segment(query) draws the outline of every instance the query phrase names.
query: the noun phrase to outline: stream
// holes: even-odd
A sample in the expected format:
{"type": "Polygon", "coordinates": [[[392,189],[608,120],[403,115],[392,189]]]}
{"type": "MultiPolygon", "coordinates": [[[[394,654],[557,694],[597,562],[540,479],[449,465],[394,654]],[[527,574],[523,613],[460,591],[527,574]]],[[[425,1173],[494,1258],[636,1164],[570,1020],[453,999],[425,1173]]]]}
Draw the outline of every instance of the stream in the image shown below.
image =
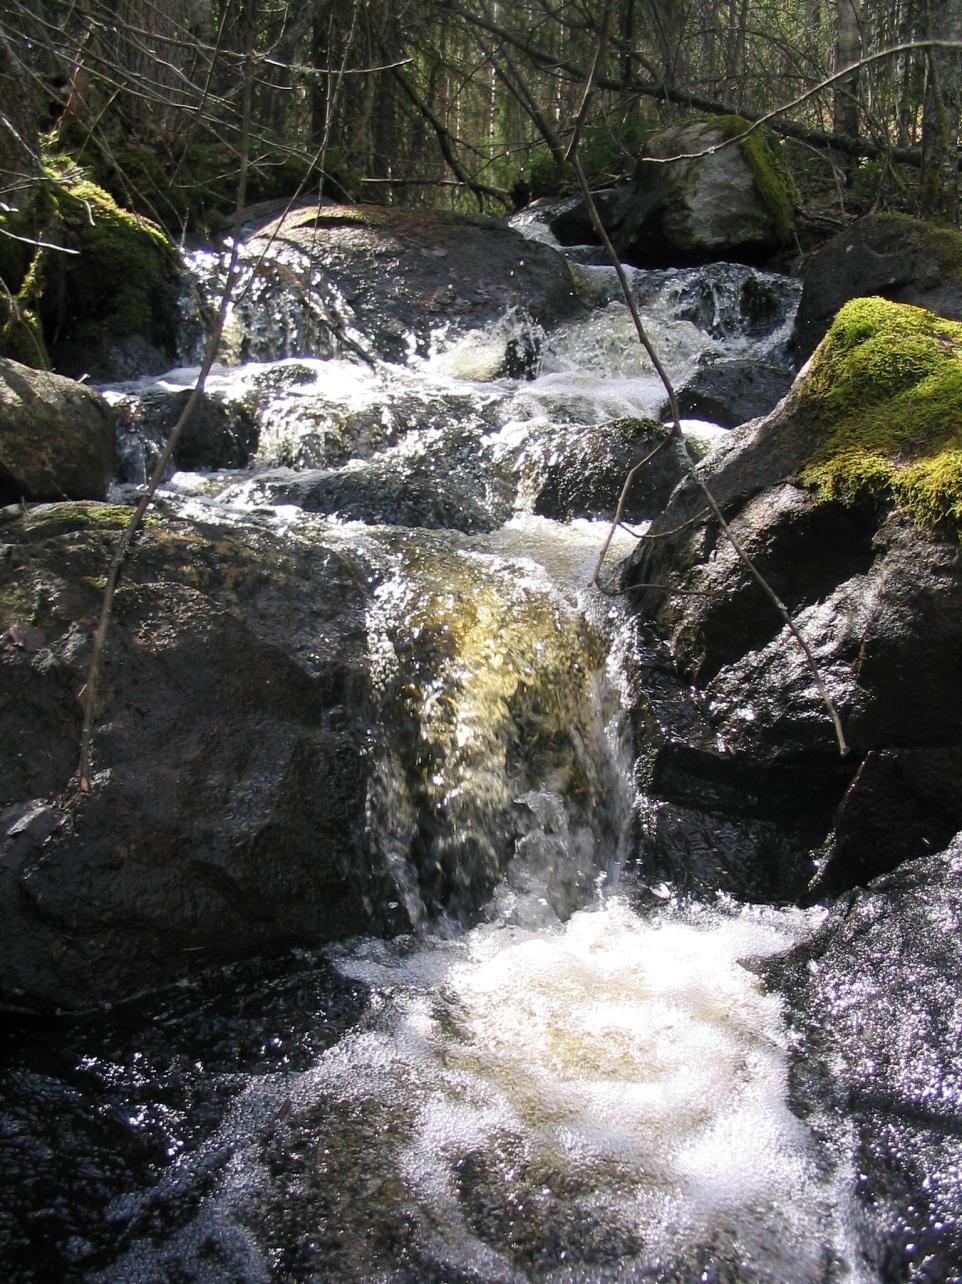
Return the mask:
{"type": "MultiPolygon", "coordinates": [[[[19,1025],[4,1054],[0,1087],[0,1254],[8,1280],[154,1284],[158,1281],[481,1282],[721,1281],[784,1284],[869,1280],[857,1249],[851,1158],[791,1108],[790,1061],[796,1039],[762,977],[765,961],[812,936],[825,911],[682,898],[669,883],[648,881],[637,837],[647,804],[634,779],[629,709],[642,642],[622,601],[591,586],[607,523],[590,514],[553,516],[546,500],[561,467],[588,468],[582,444],[613,418],[664,415],[664,391],[637,347],[610,267],[581,265],[595,308],[544,335],[512,315],[488,335],[438,341],[403,364],[358,358],[365,336],[345,330],[340,351],[324,351],[301,300],[259,296],[255,279],[233,318],[233,347],[207,387],[229,434],[256,442],[249,462],[225,468],[179,467],[162,488],[169,511],[227,527],[257,524],[349,555],[368,585],[367,640],[377,719],[364,827],[395,888],[389,907],[405,926],[393,940],[350,936],[334,947],[208,972],[126,1010],[59,1027],[19,1025]],[[537,353],[530,371],[511,374],[510,353],[537,353]]],[[[681,384],[706,361],[746,355],[784,369],[797,288],[789,279],[718,263],[687,271],[632,272],[633,286],[673,378],[681,384]]],[[[183,367],[106,390],[123,415],[118,497],[141,485],[163,437],[144,410],[178,396],[196,377],[196,337],[185,322],[183,367]]],[[[213,254],[195,256],[196,287],[213,297],[224,266],[213,254]]],[[[724,430],[695,420],[684,425],[695,450],[705,450],[724,430]]],[[[634,543],[621,531],[610,554],[612,566],[634,543]]]]}

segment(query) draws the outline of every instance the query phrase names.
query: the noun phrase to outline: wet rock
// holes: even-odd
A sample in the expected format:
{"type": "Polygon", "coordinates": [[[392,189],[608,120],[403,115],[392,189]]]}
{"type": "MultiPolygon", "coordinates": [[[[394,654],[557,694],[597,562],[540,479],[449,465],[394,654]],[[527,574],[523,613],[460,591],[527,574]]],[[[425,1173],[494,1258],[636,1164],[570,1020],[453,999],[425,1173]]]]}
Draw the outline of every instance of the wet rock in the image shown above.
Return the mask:
{"type": "Polygon", "coordinates": [[[828,329],[836,313],[849,299],[877,294],[894,301],[919,306],[952,320],[962,320],[962,235],[957,230],[933,225],[903,215],[878,214],[866,216],[830,240],[806,261],[802,270],[803,294],[796,320],[794,347],[799,360],[807,359],[828,329]]]}
{"type": "Polygon", "coordinates": [[[792,374],[782,367],[768,362],[749,359],[725,359],[702,364],[678,391],[679,406],[682,414],[707,420],[730,428],[770,412],[788,390],[792,381],[792,374]]]}
{"type": "Polygon", "coordinates": [[[637,818],[637,872],[644,886],[666,881],[681,895],[712,898],[721,889],[744,901],[793,901],[804,894],[812,875],[811,848],[823,838],[851,775],[851,768],[837,759],[772,762],[746,751],[734,753],[721,743],[704,695],[679,679],[667,646],[643,621],[635,619],[638,642],[629,664],[636,745],[635,781],[642,801],[637,818]]]}
{"type": "MultiPolygon", "coordinates": [[[[257,446],[258,431],[252,410],[243,401],[228,401],[204,392],[185,426],[174,452],[173,466],[183,470],[206,471],[247,467],[257,446]]],[[[192,394],[190,389],[164,391],[155,389],[140,397],[124,399],[117,404],[119,466],[117,481],[142,484],[150,474],[192,394]]]]}
{"type": "Polygon", "coordinates": [[[41,507],[4,521],[1,533],[12,554],[0,563],[0,798],[6,800],[0,843],[0,987],[3,1006],[29,1010],[86,1009],[162,985],[207,964],[390,926],[389,894],[364,845],[365,741],[369,724],[363,579],[351,562],[322,543],[295,542],[252,525],[245,534],[156,516],[149,520],[127,564],[116,602],[94,731],[92,792],[65,805],[77,758],[90,634],[100,605],[99,584],[128,509],[76,504],[41,507]]]}
{"type": "Polygon", "coordinates": [[[93,389],[56,374],[35,370],[8,359],[0,359],[0,503],[28,500],[103,498],[114,471],[114,416],[104,399],[93,389]]]}
{"type": "MultiPolygon", "coordinates": [[[[656,622],[683,680],[692,683],[723,753],[813,781],[839,767],[825,793],[814,845],[821,866],[815,893],[850,887],[888,869],[898,860],[924,856],[962,826],[962,807],[956,786],[962,741],[962,564],[952,529],[927,526],[872,488],[847,490],[845,504],[798,483],[823,433],[839,426],[822,423],[822,389],[844,390],[845,371],[831,366],[835,382],[825,382],[833,349],[825,349],[773,415],[735,430],[699,467],[738,541],[794,616],[841,717],[852,754],[839,760],[833,728],[800,647],[715,522],[704,516],[705,498],[697,485],[685,480],[651,530],[662,538],[641,546],[626,568],[625,582],[679,586],[686,597],[646,588],[636,599],[645,615],[656,622]]],[[[862,422],[873,398],[863,388],[856,402],[862,422]]],[[[882,332],[865,328],[861,340],[882,345],[882,332]]],[[[691,805],[698,779],[694,776],[685,804],[691,805]]],[[[897,466],[911,467],[910,457],[899,454],[897,466]]],[[[904,346],[904,337],[892,336],[895,351],[904,346]]],[[[882,414],[892,400],[879,393],[882,414]]]]}
{"type": "Polygon", "coordinates": [[[252,481],[224,491],[224,500],[238,494],[247,502],[276,505],[293,504],[309,512],[335,516],[345,520],[410,527],[458,530],[471,533],[494,530],[510,513],[508,487],[499,484],[486,466],[479,443],[468,434],[449,434],[442,444],[428,433],[399,448],[384,450],[368,460],[355,459],[341,467],[324,469],[278,469],[261,472],[252,481]]]}
{"type": "Polygon", "coordinates": [[[931,1262],[933,1280],[954,1278],[952,1266],[962,1259],[958,1210],[962,1201],[962,1109],[958,1086],[962,1080],[962,1031],[959,1020],[958,982],[962,961],[962,835],[940,853],[919,858],[840,900],[814,939],[766,969],[769,983],[784,993],[788,1019],[799,1035],[792,1071],[792,1103],[837,1166],[839,1178],[854,1203],[851,1227],[869,1277],[890,1280],[913,1278],[931,1262]]]}
{"type": "MultiPolygon", "coordinates": [[[[267,259],[258,267],[259,289],[292,294],[317,312],[317,324],[292,340],[310,343],[319,356],[331,351],[360,353],[398,362],[450,345],[469,332],[484,332],[488,342],[492,326],[504,325],[518,334],[506,333],[501,371],[512,376],[529,369],[536,356],[538,331],[584,310],[563,257],[546,245],[527,240],[519,233],[492,218],[371,206],[324,206],[298,210],[263,228],[247,243],[250,256],[267,249],[267,259]]],[[[292,346],[287,353],[244,351],[244,356],[295,354],[292,346]]]]}
{"type": "MultiPolygon", "coordinates": [[[[531,433],[517,451],[515,462],[522,501],[530,504],[535,514],[562,520],[585,517],[612,519],[630,469],[652,454],[666,438],[667,429],[651,420],[627,418],[599,425],[555,425],[531,433]]],[[[633,481],[625,499],[624,517],[628,522],[648,520],[662,510],[683,471],[672,449],[660,449],[633,481]]]]}

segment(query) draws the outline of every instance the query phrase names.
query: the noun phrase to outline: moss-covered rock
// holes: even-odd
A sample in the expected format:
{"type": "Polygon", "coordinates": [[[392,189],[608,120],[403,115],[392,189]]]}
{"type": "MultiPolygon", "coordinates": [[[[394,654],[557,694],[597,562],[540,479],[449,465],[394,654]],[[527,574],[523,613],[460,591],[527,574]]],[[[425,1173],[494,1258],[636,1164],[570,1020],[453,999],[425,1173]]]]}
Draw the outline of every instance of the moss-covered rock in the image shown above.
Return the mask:
{"type": "Polygon", "coordinates": [[[59,368],[70,375],[89,372],[96,377],[121,377],[131,372],[119,352],[138,337],[137,363],[143,359],[145,343],[156,352],[152,367],[162,369],[173,352],[176,337],[178,264],[177,253],[161,227],[119,206],[107,192],[88,180],[66,177],[57,199],[65,242],[80,251],[75,257],[58,256],[55,271],[41,308],[45,321],[56,322],[57,340],[51,352],[59,368]]]}
{"type": "MultiPolygon", "coordinates": [[[[958,538],[962,493],[962,326],[908,306],[868,297],[843,308],[809,366],[771,416],[736,428],[699,466],[699,474],[725,514],[736,540],[792,614],[841,718],[852,754],[841,760],[829,717],[803,651],[715,521],[706,514],[703,490],[684,480],[626,568],[625,583],[679,587],[679,595],[647,587],[637,600],[666,638],[684,678],[702,689],[717,740],[750,776],[754,761],[783,773],[782,814],[808,827],[808,874],[819,868],[817,891],[840,891],[942,846],[962,825],[958,780],[962,751],[962,561],[958,538]],[[799,800],[833,764],[841,771],[817,810],[799,800]]],[[[674,779],[668,804],[695,797],[689,773],[687,794],[674,779]]]]}
{"type": "Polygon", "coordinates": [[[790,236],[796,195],[794,185],[776,144],[760,130],[751,130],[750,122],[738,116],[697,118],[671,127],[651,137],[636,170],[633,186],[622,190],[617,200],[609,203],[609,218],[614,244],[624,258],[643,266],[706,261],[715,257],[758,262],[786,243],[790,236]]]}
{"type": "Polygon", "coordinates": [[[35,184],[31,206],[6,215],[7,230],[25,241],[4,237],[0,274],[16,305],[12,313],[1,316],[0,351],[37,367],[52,364],[67,375],[89,374],[96,378],[117,378],[167,366],[174,351],[178,321],[179,258],[174,247],[161,227],[117,204],[113,197],[63,156],[50,159],[45,176],[35,184]]]}
{"type": "Polygon", "coordinates": [[[804,484],[816,487],[821,496],[851,502],[864,494],[889,495],[920,524],[932,526],[944,521],[962,525],[962,324],[945,320],[927,311],[877,298],[853,299],[843,307],[815,355],[800,392],[798,411],[811,420],[815,448],[798,475],[804,484]]]}

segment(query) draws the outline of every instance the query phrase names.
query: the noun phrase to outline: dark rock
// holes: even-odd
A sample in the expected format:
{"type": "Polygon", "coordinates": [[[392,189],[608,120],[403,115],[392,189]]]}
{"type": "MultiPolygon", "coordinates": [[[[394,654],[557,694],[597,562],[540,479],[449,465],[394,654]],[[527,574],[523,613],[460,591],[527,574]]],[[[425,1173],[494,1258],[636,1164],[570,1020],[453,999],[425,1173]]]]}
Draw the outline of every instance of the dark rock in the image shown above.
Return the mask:
{"type": "MultiPolygon", "coordinates": [[[[600,425],[553,425],[542,431],[532,432],[520,448],[515,463],[522,492],[532,504],[534,513],[561,520],[583,517],[612,519],[629,470],[649,456],[666,439],[666,429],[650,420],[627,418],[600,425]]],[[[649,519],[662,510],[683,471],[673,450],[661,449],[634,479],[626,497],[624,515],[628,522],[649,519]]]]}
{"type": "Polygon", "coordinates": [[[683,415],[705,419],[730,428],[768,413],[787,392],[792,383],[792,375],[782,367],[766,362],[749,359],[725,359],[701,365],[677,392],[680,409],[683,415]]]}
{"type": "MultiPolygon", "coordinates": [[[[810,835],[822,861],[818,890],[839,890],[861,883],[903,859],[924,856],[962,826],[962,804],[957,787],[962,741],[962,564],[955,539],[924,528],[869,493],[844,504],[826,501],[792,480],[811,453],[813,428],[804,378],[769,418],[739,427],[698,468],[726,515],[735,537],[794,616],[842,719],[852,757],[840,761],[834,730],[802,650],[715,522],[704,516],[705,496],[693,481],[684,480],[651,530],[662,537],[641,546],[625,569],[625,583],[672,584],[688,590],[687,597],[646,589],[636,599],[668,642],[682,679],[695,683],[719,745],[736,759],[744,755],[764,795],[767,776],[760,764],[800,781],[832,778],[810,835]]],[[[696,793],[676,780],[680,771],[697,781],[701,762],[676,753],[669,794],[691,807],[696,793]]]]}
{"type": "Polygon", "coordinates": [[[823,838],[851,775],[851,768],[836,759],[811,762],[767,762],[748,753],[730,753],[722,748],[707,705],[699,693],[679,680],[666,646],[637,618],[638,641],[629,662],[636,749],[635,782],[642,800],[637,820],[637,872],[644,885],[666,880],[680,894],[711,898],[721,889],[742,900],[791,901],[803,895],[812,875],[811,847],[823,838]]]}
{"type": "Polygon", "coordinates": [[[935,226],[903,215],[881,214],[866,216],[830,240],[806,261],[802,271],[803,293],[797,317],[794,344],[798,360],[807,360],[826,332],[838,310],[851,298],[875,295],[925,308],[951,320],[962,320],[962,235],[957,230],[935,226]]]}
{"type": "MultiPolygon", "coordinates": [[[[325,348],[315,346],[326,338],[330,351],[359,351],[393,361],[407,361],[413,353],[427,355],[434,337],[443,326],[447,345],[472,332],[485,331],[485,343],[492,341],[492,327],[503,326],[502,371],[513,375],[530,368],[537,355],[537,331],[585,310],[563,257],[548,246],[531,241],[495,219],[433,211],[415,211],[373,206],[325,206],[301,209],[261,229],[248,243],[251,255],[272,245],[258,271],[260,289],[293,292],[302,303],[313,287],[324,296],[325,321],[313,350],[324,356],[325,348]],[[296,262],[284,262],[293,250],[296,262]]],[[[262,355],[305,355],[273,350],[262,355]]]]}
{"type": "Polygon", "coordinates": [[[765,968],[769,985],[782,991],[797,1038],[791,1077],[792,1107],[809,1125],[854,1203],[851,1225],[857,1249],[870,1278],[954,1280],[962,1257],[962,1234],[957,1213],[962,1201],[962,1103],[957,1086],[962,1082],[962,1030],[959,1017],[958,980],[962,967],[962,839],[960,835],[941,853],[914,860],[838,902],[814,939],[765,968]]]}
{"type": "Polygon", "coordinates": [[[820,869],[813,890],[814,896],[830,895],[895,868],[908,856],[937,851],[955,834],[959,814],[958,785],[962,771],[962,745],[946,747],[894,748],[870,751],[840,804],[827,850],[827,859],[820,869]]]}
{"type": "MultiPolygon", "coordinates": [[[[253,413],[247,404],[234,400],[229,402],[205,392],[196,406],[181,435],[174,452],[173,465],[180,469],[193,471],[242,468],[248,465],[257,446],[258,430],[253,413]]],[[[154,389],[139,397],[124,398],[117,404],[118,434],[118,481],[142,484],[151,472],[192,393],[190,389],[164,391],[154,389]]]]}
{"type": "Polygon", "coordinates": [[[59,504],[6,520],[1,533],[14,551],[3,563],[0,615],[7,636],[0,648],[0,799],[8,800],[0,843],[0,987],[6,1007],[82,1010],[164,984],[204,965],[391,925],[386,877],[369,859],[363,838],[368,691],[362,578],[342,554],[251,528],[246,534],[156,517],[149,522],[127,564],[116,602],[93,739],[93,789],[66,808],[50,800],[64,797],[77,760],[89,636],[100,605],[99,582],[128,509],[59,504]],[[45,639],[38,649],[10,640],[17,621],[28,621],[45,639]]]}
{"type": "Polygon", "coordinates": [[[0,503],[27,500],[103,498],[114,471],[114,415],[104,399],[95,390],[58,375],[30,368],[0,357],[0,503]]]}

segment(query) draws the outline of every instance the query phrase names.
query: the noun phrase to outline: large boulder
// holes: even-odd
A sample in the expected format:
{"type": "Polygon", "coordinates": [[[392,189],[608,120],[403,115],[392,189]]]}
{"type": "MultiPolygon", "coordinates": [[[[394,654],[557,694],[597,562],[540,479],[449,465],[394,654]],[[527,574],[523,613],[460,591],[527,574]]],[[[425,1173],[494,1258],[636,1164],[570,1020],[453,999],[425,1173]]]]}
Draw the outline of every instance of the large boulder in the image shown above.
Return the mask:
{"type": "Polygon", "coordinates": [[[102,499],[112,478],[114,459],[114,416],[108,404],[95,390],[62,376],[29,368],[9,359],[0,358],[0,503],[58,499],[102,499]]]}
{"type": "Polygon", "coordinates": [[[69,797],[79,746],[83,686],[105,570],[128,508],[64,503],[4,515],[0,521],[0,836],[0,1000],[6,1008],[82,1010],[159,986],[208,964],[398,924],[385,875],[367,859],[363,838],[369,728],[364,586],[354,565],[324,543],[290,540],[253,526],[245,533],[152,516],[127,562],[116,601],[94,730],[92,792],[69,797]]]}
{"type": "Polygon", "coordinates": [[[802,270],[803,292],[796,320],[794,347],[799,360],[807,359],[825,334],[838,310],[850,299],[866,295],[879,295],[895,301],[923,307],[949,319],[962,320],[962,234],[958,230],[937,226],[900,214],[877,214],[862,218],[827,242],[806,261],[802,270]]]}
{"type": "Polygon", "coordinates": [[[606,198],[604,217],[621,258],[644,267],[725,259],[756,262],[769,256],[789,239],[792,224],[793,191],[775,144],[757,131],[735,142],[750,124],[738,116],[704,118],[673,126],[651,137],[637,166],[633,183],[606,198]]]}
{"type": "Polygon", "coordinates": [[[337,353],[402,362],[454,344],[466,335],[484,331],[485,376],[523,374],[534,364],[541,330],[585,310],[568,265],[556,249],[532,242],[494,218],[371,206],[309,206],[294,211],[257,230],[246,242],[245,257],[253,265],[254,283],[236,312],[246,330],[236,354],[244,358],[337,353]]]}
{"type": "MultiPolygon", "coordinates": [[[[724,512],[736,539],[793,614],[840,714],[852,753],[840,759],[832,723],[800,647],[713,518],[706,514],[704,493],[694,481],[683,482],[626,569],[625,584],[672,585],[677,595],[648,587],[637,594],[638,606],[657,626],[683,679],[693,684],[720,754],[715,773],[780,778],[765,795],[766,806],[807,827],[813,848],[822,844],[815,892],[837,892],[942,846],[962,824],[957,782],[962,750],[962,578],[957,535],[962,496],[959,430],[962,414],[962,327],[919,310],[869,298],[847,304],[794,390],[770,417],[737,428],[697,471],[724,512]],[[813,812],[797,781],[829,779],[813,812]]],[[[686,806],[697,792],[677,766],[659,797],[686,806]]]]}

